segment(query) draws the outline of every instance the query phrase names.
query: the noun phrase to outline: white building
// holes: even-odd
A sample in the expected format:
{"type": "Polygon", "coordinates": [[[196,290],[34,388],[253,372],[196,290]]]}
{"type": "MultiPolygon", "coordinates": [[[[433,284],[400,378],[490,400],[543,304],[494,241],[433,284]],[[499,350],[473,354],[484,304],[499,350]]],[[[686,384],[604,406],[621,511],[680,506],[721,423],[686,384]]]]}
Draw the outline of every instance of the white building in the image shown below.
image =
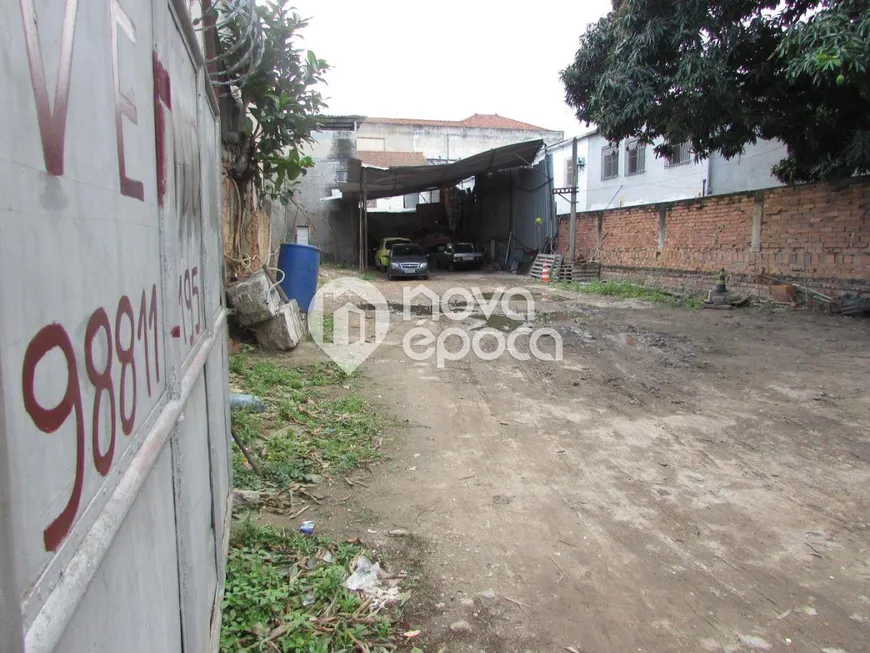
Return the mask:
{"type": "MultiPolygon", "coordinates": [[[[660,157],[654,152],[655,145],[641,145],[635,140],[624,140],[616,144],[609,142],[594,129],[578,137],[578,211],[599,210],[767,188],[783,185],[771,173],[772,166],[787,155],[786,146],[778,141],[760,141],[754,145],[747,145],[743,154],[730,160],[717,153],[703,161],[695,161],[687,143],[679,148],[671,159],[660,157]]],[[[573,139],[567,139],[547,148],[553,157],[554,183],[556,188],[571,188],[571,153],[573,139]]],[[[557,215],[570,213],[570,195],[557,195],[557,215]]]]}
{"type": "Polygon", "coordinates": [[[460,121],[394,118],[361,118],[357,124],[357,152],[393,152],[420,153],[432,164],[453,162],[498,147],[542,138],[548,144],[560,141],[563,137],[563,132],[550,130],[494,114],[475,114],[460,121]]]}

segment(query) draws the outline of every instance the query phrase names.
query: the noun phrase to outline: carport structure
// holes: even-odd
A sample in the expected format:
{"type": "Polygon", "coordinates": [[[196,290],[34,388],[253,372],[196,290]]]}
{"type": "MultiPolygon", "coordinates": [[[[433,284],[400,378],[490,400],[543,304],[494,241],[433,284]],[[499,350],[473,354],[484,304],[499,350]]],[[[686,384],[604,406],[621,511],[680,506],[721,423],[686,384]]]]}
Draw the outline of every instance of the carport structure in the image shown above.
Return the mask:
{"type": "Polygon", "coordinates": [[[539,139],[492,149],[449,164],[384,168],[365,164],[358,159],[350,159],[347,182],[338,185],[343,197],[356,197],[359,208],[359,220],[354,224],[358,239],[360,270],[367,270],[368,218],[368,200],[392,197],[450,188],[470,178],[475,178],[476,189],[486,188],[488,192],[484,194],[478,193],[480,208],[478,231],[482,238],[505,239],[517,238],[522,242],[538,242],[542,227],[547,238],[555,233],[555,227],[552,197],[552,173],[549,159],[536,163],[545,141],[539,139]],[[521,190],[533,196],[519,202],[515,197],[521,190]],[[541,226],[534,221],[536,217],[543,218],[541,226]]]}

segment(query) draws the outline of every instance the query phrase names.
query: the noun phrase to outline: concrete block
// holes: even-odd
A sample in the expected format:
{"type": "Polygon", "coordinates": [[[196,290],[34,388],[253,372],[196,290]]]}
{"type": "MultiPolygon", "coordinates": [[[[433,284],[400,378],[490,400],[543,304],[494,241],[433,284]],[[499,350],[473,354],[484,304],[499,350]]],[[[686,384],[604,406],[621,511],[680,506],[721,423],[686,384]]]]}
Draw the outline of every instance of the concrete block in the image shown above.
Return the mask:
{"type": "Polygon", "coordinates": [[[264,271],[260,270],[249,277],[234,283],[227,288],[227,295],[230,305],[235,309],[237,319],[242,326],[253,326],[268,321],[277,315],[281,304],[280,297],[277,290],[264,271]]]}
{"type": "Polygon", "coordinates": [[[279,306],[278,314],[270,319],[255,326],[254,330],[259,346],[266,350],[279,350],[284,351],[294,349],[304,337],[306,333],[305,323],[295,300],[279,306]]]}

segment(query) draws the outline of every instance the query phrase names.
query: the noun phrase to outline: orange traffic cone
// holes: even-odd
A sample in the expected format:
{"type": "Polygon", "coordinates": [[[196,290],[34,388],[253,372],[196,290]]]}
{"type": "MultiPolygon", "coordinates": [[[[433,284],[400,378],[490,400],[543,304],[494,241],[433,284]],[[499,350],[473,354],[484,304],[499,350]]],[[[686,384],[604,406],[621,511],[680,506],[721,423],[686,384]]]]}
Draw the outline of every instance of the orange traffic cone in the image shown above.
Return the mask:
{"type": "Polygon", "coordinates": [[[548,264],[544,264],[542,268],[541,275],[541,281],[544,283],[551,283],[550,268],[548,264]]]}

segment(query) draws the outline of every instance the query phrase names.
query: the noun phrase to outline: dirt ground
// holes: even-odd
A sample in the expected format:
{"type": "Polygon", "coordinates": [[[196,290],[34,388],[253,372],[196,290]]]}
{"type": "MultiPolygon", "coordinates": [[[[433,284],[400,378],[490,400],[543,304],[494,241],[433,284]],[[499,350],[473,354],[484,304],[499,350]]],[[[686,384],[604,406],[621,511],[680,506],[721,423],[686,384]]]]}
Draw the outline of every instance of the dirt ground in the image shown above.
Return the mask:
{"type": "MultiPolygon", "coordinates": [[[[357,537],[382,550],[388,565],[411,573],[414,593],[406,612],[408,625],[423,632],[412,642],[428,651],[578,651],[583,653],[770,650],[832,653],[870,651],[870,396],[867,391],[870,322],[780,309],[693,310],[546,290],[516,275],[438,274],[426,285],[439,293],[455,285],[484,291],[525,284],[535,291],[536,326],[552,326],[563,336],[562,362],[517,361],[507,353],[490,362],[471,356],[438,368],[434,359],[413,362],[402,352],[402,335],[418,323],[438,331],[456,325],[442,317],[436,325],[419,313],[410,323],[394,312],[388,339],[361,368],[363,393],[408,425],[396,431],[385,462],[351,477],[364,482],[351,487],[340,479],[322,490],[328,497],[315,516],[320,529],[339,537],[357,537]],[[388,537],[387,530],[409,530],[409,538],[388,537]]],[[[403,288],[414,283],[376,281],[390,301],[401,301],[403,288]]],[[[506,334],[520,324],[497,316],[487,322],[506,334]]],[[[302,360],[323,356],[311,342],[293,353],[302,360]]],[[[472,318],[461,325],[468,330],[482,325],[472,318]]]]}

